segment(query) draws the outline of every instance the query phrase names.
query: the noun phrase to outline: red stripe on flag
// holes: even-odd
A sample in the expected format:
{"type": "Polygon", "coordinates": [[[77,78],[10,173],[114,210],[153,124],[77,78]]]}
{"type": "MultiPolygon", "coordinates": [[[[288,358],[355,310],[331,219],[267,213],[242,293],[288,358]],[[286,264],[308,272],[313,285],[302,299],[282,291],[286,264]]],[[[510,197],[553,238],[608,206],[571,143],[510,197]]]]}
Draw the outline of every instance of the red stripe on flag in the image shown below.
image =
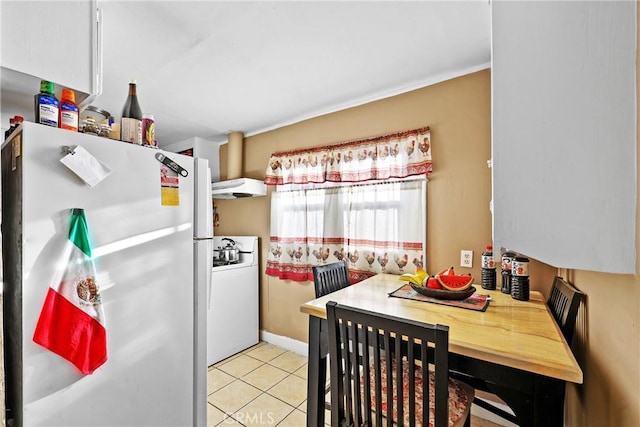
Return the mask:
{"type": "Polygon", "coordinates": [[[37,343],[71,362],[84,374],[90,374],[107,361],[106,338],[106,330],[99,322],[76,306],[54,290],[49,288],[34,334],[33,340],[37,343]]]}

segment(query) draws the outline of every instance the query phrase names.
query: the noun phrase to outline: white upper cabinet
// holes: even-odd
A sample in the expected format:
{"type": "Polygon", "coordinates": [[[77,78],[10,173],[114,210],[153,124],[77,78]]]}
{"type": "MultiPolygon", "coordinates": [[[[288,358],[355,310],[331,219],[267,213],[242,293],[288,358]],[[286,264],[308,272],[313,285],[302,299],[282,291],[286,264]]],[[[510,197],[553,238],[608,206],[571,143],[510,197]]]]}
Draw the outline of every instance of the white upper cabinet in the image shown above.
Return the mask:
{"type": "Polygon", "coordinates": [[[556,267],[631,274],[636,272],[637,135],[636,72],[636,2],[617,1],[603,2],[523,2],[493,1],[492,6],[492,101],[493,219],[494,247],[512,249],[556,267]]]}
{"type": "Polygon", "coordinates": [[[102,69],[100,11],[96,0],[89,1],[4,1],[0,3],[1,47],[0,63],[2,70],[3,113],[12,109],[16,110],[13,114],[20,114],[26,101],[32,110],[33,97],[39,90],[41,79],[52,81],[56,86],[56,96],[60,95],[62,87],[67,87],[75,90],[78,104],[86,99],[91,100],[101,92],[101,77],[102,69]],[[25,96],[30,99],[24,101],[25,96]]]}

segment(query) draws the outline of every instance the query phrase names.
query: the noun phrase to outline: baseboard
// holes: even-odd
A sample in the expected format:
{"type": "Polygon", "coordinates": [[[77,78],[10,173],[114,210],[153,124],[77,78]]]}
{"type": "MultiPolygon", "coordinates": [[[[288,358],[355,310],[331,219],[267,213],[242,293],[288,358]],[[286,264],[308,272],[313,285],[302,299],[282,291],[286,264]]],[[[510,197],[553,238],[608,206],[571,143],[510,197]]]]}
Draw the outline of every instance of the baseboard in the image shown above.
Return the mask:
{"type": "Polygon", "coordinates": [[[276,335],[272,333],[260,330],[260,338],[261,340],[280,347],[298,354],[308,357],[308,344],[288,337],[276,335]]]}
{"type": "MultiPolygon", "coordinates": [[[[471,409],[471,414],[475,416],[492,422],[501,426],[508,427],[518,427],[517,425],[510,422],[502,418],[497,415],[492,413],[477,405],[473,405],[471,409]]],[[[513,411],[506,405],[496,402],[491,401],[490,403],[495,406],[509,413],[513,414],[513,411]]]]}
{"type": "MultiPolygon", "coordinates": [[[[278,335],[264,331],[260,331],[260,340],[280,347],[298,354],[308,357],[308,344],[288,337],[278,335]]],[[[505,420],[490,412],[485,410],[477,405],[473,405],[471,411],[472,415],[492,422],[501,426],[510,427],[517,427],[516,425],[505,420]]],[[[491,402],[492,404],[508,412],[512,413],[511,409],[506,405],[495,402],[491,402]]]]}

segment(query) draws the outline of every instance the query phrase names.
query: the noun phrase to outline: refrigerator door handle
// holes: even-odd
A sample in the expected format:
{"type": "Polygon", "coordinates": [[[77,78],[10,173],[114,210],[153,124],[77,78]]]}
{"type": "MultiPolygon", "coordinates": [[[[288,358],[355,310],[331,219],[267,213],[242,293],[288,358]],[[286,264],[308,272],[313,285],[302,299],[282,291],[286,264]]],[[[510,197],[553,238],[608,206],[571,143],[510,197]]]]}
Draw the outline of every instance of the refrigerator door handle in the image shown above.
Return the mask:
{"type": "Polygon", "coordinates": [[[207,310],[210,310],[211,306],[212,284],[213,255],[213,239],[208,239],[207,246],[207,267],[206,278],[207,300],[207,310]]]}
{"type": "MultiPolygon", "coordinates": [[[[206,183],[207,183],[205,192],[208,202],[206,206],[206,214],[207,222],[206,229],[207,237],[214,237],[214,226],[213,203],[212,192],[210,183],[211,181],[211,170],[208,166],[206,169],[206,183]]],[[[210,262],[213,264],[213,261],[210,262]]]]}

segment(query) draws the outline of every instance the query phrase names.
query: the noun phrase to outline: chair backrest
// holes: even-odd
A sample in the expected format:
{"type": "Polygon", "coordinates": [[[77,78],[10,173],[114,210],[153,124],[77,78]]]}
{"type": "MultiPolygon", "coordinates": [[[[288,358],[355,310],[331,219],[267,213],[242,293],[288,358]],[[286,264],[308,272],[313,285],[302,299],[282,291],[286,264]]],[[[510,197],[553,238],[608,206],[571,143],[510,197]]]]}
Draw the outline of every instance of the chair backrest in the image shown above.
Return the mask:
{"type": "Polygon", "coordinates": [[[568,343],[571,344],[575,327],[578,309],[583,298],[584,294],[572,286],[561,277],[555,277],[547,304],[551,311],[563,334],[568,343]]]}
{"type": "Polygon", "coordinates": [[[329,330],[329,342],[331,389],[331,426],[352,425],[415,425],[415,421],[423,426],[429,426],[430,411],[429,398],[431,393],[435,396],[433,425],[437,427],[448,426],[448,326],[435,325],[412,321],[328,302],[326,307],[329,330]],[[434,380],[415,381],[416,377],[430,379],[430,365],[433,369],[434,380]],[[422,398],[416,401],[416,391],[422,398]],[[408,364],[407,360],[417,362],[408,364]],[[406,402],[399,405],[395,402],[406,402]]]}
{"type": "Polygon", "coordinates": [[[346,261],[342,261],[324,265],[314,266],[312,268],[314,280],[315,293],[315,297],[318,298],[346,287],[350,285],[348,269],[346,261]]]}

